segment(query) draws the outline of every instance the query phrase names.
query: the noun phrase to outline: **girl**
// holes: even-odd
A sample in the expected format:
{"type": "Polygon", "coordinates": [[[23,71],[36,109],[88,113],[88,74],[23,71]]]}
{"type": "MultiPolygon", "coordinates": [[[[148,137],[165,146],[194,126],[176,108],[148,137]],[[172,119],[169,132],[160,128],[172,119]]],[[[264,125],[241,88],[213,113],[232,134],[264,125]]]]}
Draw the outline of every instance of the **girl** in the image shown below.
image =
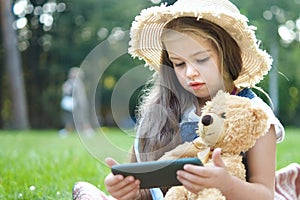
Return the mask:
{"type": "MultiPolygon", "coordinates": [[[[207,101],[214,97],[218,90],[223,90],[229,93],[250,98],[253,103],[267,111],[269,118],[269,130],[246,155],[247,165],[247,182],[241,181],[227,172],[221,156],[221,149],[216,149],[213,154],[214,167],[201,167],[190,165],[185,165],[183,170],[178,171],[177,178],[189,191],[196,193],[205,187],[217,187],[227,199],[274,199],[274,183],[276,164],[276,143],[282,140],[284,136],[284,129],[269,107],[249,89],[257,84],[270,69],[271,65],[271,57],[259,48],[252,27],[247,25],[247,18],[239,13],[238,9],[227,0],[178,0],[174,5],[168,6],[163,5],[152,7],[142,11],[132,24],[130,46],[129,53],[146,61],[149,66],[155,69],[153,79],[149,84],[150,89],[146,93],[138,110],[137,138],[135,142],[132,162],[150,161],[159,159],[163,154],[183,142],[193,140],[196,136],[195,132],[201,109],[207,101]]],[[[139,181],[130,176],[126,177],[109,174],[105,180],[106,189],[115,199],[161,199],[167,190],[167,188],[144,190],[139,189],[139,181]]],[[[75,196],[79,200],[86,183],[80,183],[75,186],[75,196]]],[[[109,166],[116,165],[115,161],[109,158],[106,161],[109,166]]],[[[98,191],[99,199],[111,198],[98,191]]]]}

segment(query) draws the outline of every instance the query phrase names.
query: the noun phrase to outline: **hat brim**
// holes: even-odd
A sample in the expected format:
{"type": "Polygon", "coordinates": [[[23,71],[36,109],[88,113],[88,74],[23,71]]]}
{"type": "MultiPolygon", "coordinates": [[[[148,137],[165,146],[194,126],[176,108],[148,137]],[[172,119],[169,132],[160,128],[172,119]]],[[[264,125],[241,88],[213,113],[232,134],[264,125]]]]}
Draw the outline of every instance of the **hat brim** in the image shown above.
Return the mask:
{"type": "MultiPolygon", "coordinates": [[[[200,5],[187,5],[183,8],[179,0],[178,3],[170,6],[160,5],[162,6],[156,6],[143,10],[140,15],[136,17],[132,25],[130,32],[131,41],[129,43],[129,52],[133,57],[137,57],[144,60],[148,65],[156,70],[159,70],[162,50],[161,36],[164,26],[170,21],[176,18],[183,17],[194,17],[198,19],[205,19],[218,25],[230,34],[240,47],[243,64],[242,70],[239,76],[235,81],[236,86],[241,87],[251,87],[257,84],[267,74],[271,67],[272,59],[268,53],[259,48],[259,45],[255,36],[255,27],[247,25],[248,20],[245,16],[240,14],[238,10],[235,6],[230,8],[226,7],[211,5],[200,6],[200,5]]],[[[198,1],[192,1],[198,4],[202,2],[207,2],[207,0],[198,1]]]]}

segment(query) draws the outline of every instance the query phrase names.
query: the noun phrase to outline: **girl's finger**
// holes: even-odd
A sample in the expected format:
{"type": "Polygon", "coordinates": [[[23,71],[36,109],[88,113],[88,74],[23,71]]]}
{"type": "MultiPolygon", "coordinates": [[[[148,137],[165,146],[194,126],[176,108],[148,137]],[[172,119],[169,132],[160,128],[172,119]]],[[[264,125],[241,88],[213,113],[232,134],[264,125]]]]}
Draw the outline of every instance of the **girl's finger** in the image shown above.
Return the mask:
{"type": "Polygon", "coordinates": [[[225,164],[221,156],[221,148],[217,148],[213,151],[212,158],[213,162],[216,167],[220,167],[225,168],[225,164]]]}
{"type": "Polygon", "coordinates": [[[111,167],[118,164],[114,159],[110,158],[106,158],[105,161],[108,166],[111,167]]]}

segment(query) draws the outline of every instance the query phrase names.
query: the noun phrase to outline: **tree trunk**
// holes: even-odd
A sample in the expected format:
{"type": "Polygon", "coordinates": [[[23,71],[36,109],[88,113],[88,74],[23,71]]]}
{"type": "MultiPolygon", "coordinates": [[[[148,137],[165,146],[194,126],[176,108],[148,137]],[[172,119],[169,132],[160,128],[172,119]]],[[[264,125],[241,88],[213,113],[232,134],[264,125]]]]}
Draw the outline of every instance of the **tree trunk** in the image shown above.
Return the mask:
{"type": "Polygon", "coordinates": [[[22,77],[21,58],[20,53],[17,47],[17,37],[15,32],[12,26],[13,22],[13,17],[11,0],[0,0],[1,8],[1,20],[2,28],[1,26],[2,31],[3,41],[5,53],[5,59],[6,63],[5,64],[9,82],[11,98],[12,111],[11,128],[16,129],[24,130],[29,128],[29,124],[26,99],[25,94],[23,75],[22,77]]]}

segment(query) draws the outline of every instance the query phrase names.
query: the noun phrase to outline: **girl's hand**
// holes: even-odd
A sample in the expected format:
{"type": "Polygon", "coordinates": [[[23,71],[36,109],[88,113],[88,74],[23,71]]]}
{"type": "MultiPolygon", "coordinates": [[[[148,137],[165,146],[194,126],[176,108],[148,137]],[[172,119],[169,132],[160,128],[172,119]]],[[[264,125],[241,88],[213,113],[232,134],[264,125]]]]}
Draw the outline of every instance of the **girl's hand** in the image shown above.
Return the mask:
{"type": "MultiPolygon", "coordinates": [[[[121,175],[114,175],[111,173],[107,175],[104,181],[107,191],[114,197],[119,200],[135,199],[138,197],[140,186],[140,181],[133,178],[135,177],[132,176],[124,177],[121,175]]],[[[108,158],[104,161],[111,167],[114,165],[118,164],[117,162],[110,158],[108,158]]]]}
{"type": "Polygon", "coordinates": [[[210,166],[204,167],[192,165],[188,164],[184,166],[184,170],[177,171],[177,178],[183,185],[186,189],[194,193],[198,193],[201,189],[206,188],[212,188],[210,187],[218,188],[223,194],[231,190],[232,184],[232,177],[227,171],[224,163],[221,157],[221,150],[222,149],[218,148],[213,151],[212,159],[215,166],[210,166]]]}

